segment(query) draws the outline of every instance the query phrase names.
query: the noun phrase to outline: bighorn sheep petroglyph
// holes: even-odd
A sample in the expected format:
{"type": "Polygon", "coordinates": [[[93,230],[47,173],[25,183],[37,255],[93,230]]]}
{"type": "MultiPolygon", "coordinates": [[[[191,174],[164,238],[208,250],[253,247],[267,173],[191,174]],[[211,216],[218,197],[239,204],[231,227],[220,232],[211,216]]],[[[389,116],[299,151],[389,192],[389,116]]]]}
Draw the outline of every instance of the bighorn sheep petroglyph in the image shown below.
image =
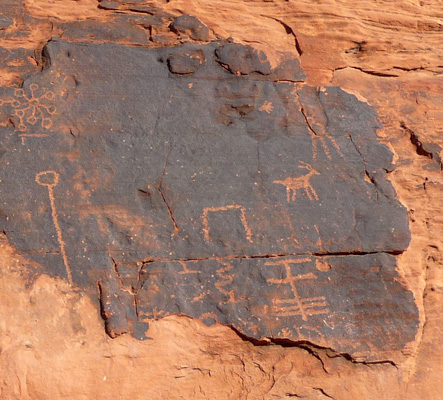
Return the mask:
{"type": "Polygon", "coordinates": [[[310,180],[313,175],[321,175],[308,164],[304,162],[300,162],[299,168],[303,168],[309,171],[307,174],[297,177],[289,177],[284,180],[277,180],[273,181],[273,183],[282,185],[286,187],[287,195],[287,200],[288,202],[296,200],[296,194],[298,190],[304,190],[310,201],[311,199],[320,200],[315,190],[311,185],[310,180]]]}

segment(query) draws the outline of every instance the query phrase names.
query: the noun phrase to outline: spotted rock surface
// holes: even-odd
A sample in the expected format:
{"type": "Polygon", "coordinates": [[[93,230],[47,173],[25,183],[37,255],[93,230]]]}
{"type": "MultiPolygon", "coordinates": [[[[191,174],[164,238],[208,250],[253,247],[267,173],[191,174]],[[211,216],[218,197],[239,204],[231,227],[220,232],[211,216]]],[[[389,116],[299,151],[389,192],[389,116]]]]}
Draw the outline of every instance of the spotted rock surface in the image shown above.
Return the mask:
{"type": "MultiPolygon", "coordinates": [[[[94,295],[99,287],[101,312],[109,335],[113,337],[129,332],[143,340],[148,322],[173,314],[183,314],[200,319],[209,326],[220,321],[255,341],[307,341],[369,360],[379,358],[385,351],[400,350],[416,337],[419,321],[413,296],[396,270],[397,256],[407,248],[410,238],[406,209],[399,203],[387,175],[393,170],[391,152],[376,137],[380,126],[374,109],[338,87],[317,88],[304,83],[304,74],[296,59],[288,59],[272,70],[265,54],[248,46],[217,40],[208,44],[190,43],[155,49],[129,47],[118,44],[71,43],[55,38],[42,50],[46,68],[26,79],[21,88],[2,88],[0,95],[1,117],[9,123],[1,129],[2,210],[0,226],[18,252],[39,263],[46,274],[62,277],[94,295]]],[[[174,29],[202,33],[195,21],[182,21],[174,29]]]]}

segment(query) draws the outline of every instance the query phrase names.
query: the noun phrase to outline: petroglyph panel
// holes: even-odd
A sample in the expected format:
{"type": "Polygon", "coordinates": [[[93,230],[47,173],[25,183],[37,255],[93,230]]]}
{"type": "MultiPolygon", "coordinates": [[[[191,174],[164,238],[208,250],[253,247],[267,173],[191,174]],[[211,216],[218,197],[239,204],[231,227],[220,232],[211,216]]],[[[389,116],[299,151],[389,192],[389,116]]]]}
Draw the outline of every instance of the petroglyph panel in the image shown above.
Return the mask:
{"type": "Polygon", "coordinates": [[[353,353],[362,349],[359,343],[364,341],[367,351],[400,349],[404,330],[399,330],[399,326],[405,326],[413,330],[416,315],[407,305],[411,300],[409,292],[402,290],[401,284],[395,280],[395,257],[384,254],[373,255],[340,257],[283,257],[248,259],[215,259],[186,261],[164,260],[145,263],[140,271],[137,298],[139,315],[143,321],[158,318],[157,310],[163,310],[161,317],[175,313],[181,313],[202,319],[208,326],[218,322],[231,325],[243,334],[257,338],[288,338],[294,340],[308,340],[324,346],[340,347],[345,352],[353,353]],[[196,274],[181,275],[183,262],[188,269],[197,270],[196,274]],[[381,319],[386,323],[379,324],[373,322],[381,319]],[[386,285],[379,285],[380,279],[386,285]],[[329,268],[322,268],[325,263],[329,268]]]}
{"type": "Polygon", "coordinates": [[[98,281],[107,331],[112,337],[135,330],[135,326],[172,313],[183,313],[206,321],[231,325],[241,333],[260,340],[267,337],[311,341],[343,351],[377,358],[381,351],[402,348],[415,337],[419,317],[412,295],[403,285],[395,269],[396,257],[408,246],[410,236],[405,208],[397,200],[386,173],[392,170],[390,151],[376,139],[379,125],[374,109],[337,87],[317,88],[301,83],[303,74],[296,59],[272,70],[264,54],[247,47],[222,41],[153,49],[131,48],[113,44],[74,44],[54,39],[43,49],[48,61],[45,70],[26,79],[21,88],[0,90],[0,121],[2,213],[1,228],[18,251],[42,265],[42,272],[61,277],[95,295],[98,281]]]}

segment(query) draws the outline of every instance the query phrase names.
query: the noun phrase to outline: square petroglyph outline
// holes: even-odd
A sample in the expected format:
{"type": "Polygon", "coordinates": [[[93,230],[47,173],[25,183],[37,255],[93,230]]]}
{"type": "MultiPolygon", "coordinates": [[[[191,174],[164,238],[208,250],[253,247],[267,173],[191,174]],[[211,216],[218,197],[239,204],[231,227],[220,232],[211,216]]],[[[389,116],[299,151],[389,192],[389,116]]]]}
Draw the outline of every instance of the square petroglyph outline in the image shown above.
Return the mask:
{"type": "Polygon", "coordinates": [[[206,241],[211,241],[210,232],[210,227],[208,219],[208,214],[210,213],[233,210],[239,210],[241,215],[240,214],[240,218],[244,228],[247,240],[251,243],[253,243],[252,238],[252,232],[247,222],[246,215],[246,211],[245,207],[237,204],[230,205],[219,207],[208,207],[204,208],[202,217],[203,231],[204,237],[206,241]]]}

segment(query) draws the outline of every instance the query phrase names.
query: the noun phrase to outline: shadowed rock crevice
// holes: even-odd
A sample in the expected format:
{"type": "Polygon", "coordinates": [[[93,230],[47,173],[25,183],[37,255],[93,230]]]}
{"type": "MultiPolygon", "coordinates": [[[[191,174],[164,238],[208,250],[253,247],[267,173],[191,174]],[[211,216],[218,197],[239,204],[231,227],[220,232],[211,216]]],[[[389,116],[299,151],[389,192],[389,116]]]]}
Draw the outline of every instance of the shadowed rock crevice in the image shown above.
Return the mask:
{"type": "Polygon", "coordinates": [[[300,45],[300,43],[295,32],[294,31],[291,27],[280,19],[272,17],[270,17],[266,15],[261,15],[262,17],[269,18],[281,24],[285,30],[288,35],[292,35],[294,39],[294,44],[299,57],[303,55],[303,51],[300,45]]]}
{"type": "Polygon", "coordinates": [[[283,338],[276,339],[271,337],[260,340],[244,335],[233,326],[227,325],[243,340],[251,343],[255,346],[264,347],[273,346],[277,346],[302,349],[319,361],[322,369],[326,374],[330,374],[332,372],[327,369],[326,360],[331,359],[339,358],[351,363],[369,366],[384,365],[391,366],[398,370],[397,364],[391,360],[378,360],[368,361],[356,358],[349,354],[336,351],[332,348],[319,346],[320,345],[304,340],[296,341],[283,338]]]}
{"type": "Polygon", "coordinates": [[[387,72],[371,70],[366,69],[361,67],[353,66],[347,66],[343,67],[335,68],[333,72],[338,71],[345,69],[353,69],[358,70],[366,74],[375,76],[379,77],[394,78],[398,78],[399,76],[398,74],[387,72]]]}
{"type": "Polygon", "coordinates": [[[443,163],[440,155],[442,148],[438,144],[434,143],[427,143],[421,141],[418,134],[413,131],[402,121],[400,125],[403,130],[409,134],[409,138],[411,142],[415,148],[418,155],[423,156],[435,161],[437,163],[441,170],[443,170],[443,163]]]}

